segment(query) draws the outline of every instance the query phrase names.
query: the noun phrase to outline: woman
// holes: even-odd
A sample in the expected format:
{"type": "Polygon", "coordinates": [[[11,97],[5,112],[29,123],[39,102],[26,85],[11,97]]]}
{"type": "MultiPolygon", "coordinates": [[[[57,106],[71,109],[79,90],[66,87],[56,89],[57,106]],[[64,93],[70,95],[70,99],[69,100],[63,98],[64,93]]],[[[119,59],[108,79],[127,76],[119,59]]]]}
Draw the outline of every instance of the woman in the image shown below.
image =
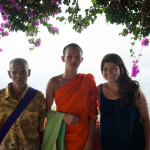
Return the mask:
{"type": "Polygon", "coordinates": [[[101,71],[103,76],[107,82],[102,84],[97,87],[98,91],[99,104],[100,116],[101,114],[100,121],[100,127],[102,146],[102,150],[150,150],[150,120],[148,111],[148,107],[145,96],[141,90],[138,82],[130,78],[127,72],[127,70],[120,56],[116,54],[111,53],[104,56],[101,63],[101,71]]]}

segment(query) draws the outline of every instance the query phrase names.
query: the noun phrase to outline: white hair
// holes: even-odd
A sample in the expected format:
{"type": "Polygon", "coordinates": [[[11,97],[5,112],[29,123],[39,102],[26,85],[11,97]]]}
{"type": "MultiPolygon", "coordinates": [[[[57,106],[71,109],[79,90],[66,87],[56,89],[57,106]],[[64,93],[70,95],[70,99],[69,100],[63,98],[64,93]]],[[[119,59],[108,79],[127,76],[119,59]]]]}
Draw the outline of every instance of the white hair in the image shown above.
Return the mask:
{"type": "Polygon", "coordinates": [[[15,63],[19,63],[24,64],[24,67],[25,65],[26,69],[29,69],[29,67],[28,63],[25,59],[21,58],[16,58],[12,59],[9,63],[9,70],[11,70],[13,64],[15,63]]]}

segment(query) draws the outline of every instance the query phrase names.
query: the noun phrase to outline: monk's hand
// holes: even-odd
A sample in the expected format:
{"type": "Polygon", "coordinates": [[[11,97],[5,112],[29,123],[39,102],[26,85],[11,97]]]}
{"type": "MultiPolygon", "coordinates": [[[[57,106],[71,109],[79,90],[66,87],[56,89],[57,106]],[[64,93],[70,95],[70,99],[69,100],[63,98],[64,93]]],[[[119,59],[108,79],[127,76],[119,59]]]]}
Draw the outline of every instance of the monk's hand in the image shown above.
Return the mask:
{"type": "Polygon", "coordinates": [[[87,142],[89,143],[85,143],[87,144],[85,145],[83,150],[93,150],[93,143],[87,142]]]}
{"type": "Polygon", "coordinates": [[[75,115],[76,114],[71,114],[65,113],[63,119],[67,124],[72,125],[73,125],[79,122],[80,119],[79,116],[75,115]]]}

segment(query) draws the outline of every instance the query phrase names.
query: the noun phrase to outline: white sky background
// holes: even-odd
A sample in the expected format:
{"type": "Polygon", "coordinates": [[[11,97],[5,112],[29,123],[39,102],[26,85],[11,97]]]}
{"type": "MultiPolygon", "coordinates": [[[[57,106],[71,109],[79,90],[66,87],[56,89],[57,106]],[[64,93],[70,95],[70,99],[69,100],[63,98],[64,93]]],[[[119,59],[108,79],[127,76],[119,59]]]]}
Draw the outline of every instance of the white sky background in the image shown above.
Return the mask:
{"type": "MultiPolygon", "coordinates": [[[[99,16],[95,23],[86,29],[81,33],[77,33],[72,29],[72,25],[68,24],[61,23],[57,21],[49,22],[55,26],[59,27],[59,35],[52,35],[47,31],[46,27],[40,26],[40,32],[38,35],[42,40],[41,46],[33,51],[30,51],[29,48],[30,46],[24,33],[20,32],[14,33],[10,33],[9,37],[5,37],[0,40],[0,47],[3,51],[0,55],[0,68],[2,69],[0,75],[3,76],[7,76],[8,63],[12,59],[16,57],[22,57],[26,59],[29,63],[30,69],[31,67],[32,73],[29,82],[32,83],[33,78],[42,81],[45,85],[50,77],[63,73],[64,69],[64,63],[61,61],[62,51],[65,46],[70,43],[76,43],[80,45],[83,50],[83,55],[84,59],[80,67],[78,72],[88,73],[92,73],[95,77],[98,84],[103,81],[100,70],[100,62],[104,55],[108,53],[116,53],[120,55],[124,61],[127,68],[131,74],[132,63],[132,59],[130,57],[130,52],[131,44],[130,46],[131,41],[129,36],[125,37],[120,36],[119,33],[122,31],[123,27],[122,25],[118,25],[106,24],[105,17],[103,16],[99,16]]],[[[150,53],[150,47],[144,47],[142,52],[143,56],[140,57],[139,65],[141,72],[136,79],[139,80],[143,80],[149,79],[150,73],[150,65],[149,61],[150,53]]],[[[140,42],[136,43],[135,50],[137,56],[141,48],[140,42]]],[[[85,3],[82,3],[83,6],[86,8],[85,3]]],[[[1,18],[0,22],[2,22],[1,18]]]]}

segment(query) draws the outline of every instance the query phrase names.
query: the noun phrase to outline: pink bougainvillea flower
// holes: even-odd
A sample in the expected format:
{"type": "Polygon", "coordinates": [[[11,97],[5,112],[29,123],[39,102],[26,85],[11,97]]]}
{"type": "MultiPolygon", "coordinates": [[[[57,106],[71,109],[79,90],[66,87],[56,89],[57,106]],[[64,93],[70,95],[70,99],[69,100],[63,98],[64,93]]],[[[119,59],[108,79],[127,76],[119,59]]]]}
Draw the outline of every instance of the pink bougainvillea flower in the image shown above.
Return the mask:
{"type": "Polygon", "coordinates": [[[6,15],[2,15],[2,19],[5,21],[8,21],[8,16],[6,15]]]}
{"type": "MultiPolygon", "coordinates": [[[[143,47],[144,46],[149,46],[149,39],[145,38],[143,38],[141,43],[142,47],[140,52],[138,56],[138,59],[133,60],[132,64],[133,62],[132,70],[131,77],[136,77],[137,75],[138,73],[139,75],[140,70],[138,66],[138,64],[140,56],[142,56],[142,52],[141,54],[143,47]]],[[[136,58],[136,57],[135,56],[135,58],[136,58]]]]}
{"type": "Polygon", "coordinates": [[[88,29],[84,26],[82,26],[83,29],[88,29]]]}
{"type": "Polygon", "coordinates": [[[5,9],[3,4],[0,4],[0,12],[5,13],[3,14],[8,14],[6,10],[5,9]]]}
{"type": "Polygon", "coordinates": [[[59,9],[57,8],[54,13],[54,15],[60,14],[59,13],[59,9]]]}
{"type": "Polygon", "coordinates": [[[12,23],[12,21],[10,25],[8,22],[4,22],[6,23],[2,23],[1,26],[5,28],[5,27],[10,29],[11,27],[12,23]]]}
{"type": "Polygon", "coordinates": [[[7,32],[6,30],[4,33],[5,36],[8,36],[9,34],[8,30],[7,32]]]}
{"type": "Polygon", "coordinates": [[[12,2],[9,7],[12,8],[18,8],[16,9],[21,10],[21,6],[15,2],[12,2]]]}
{"type": "Polygon", "coordinates": [[[3,51],[0,47],[0,52],[4,52],[3,51]]]}
{"type": "Polygon", "coordinates": [[[2,28],[5,24],[3,21],[1,24],[1,26],[2,28]]]}
{"type": "Polygon", "coordinates": [[[62,5],[62,2],[58,2],[60,1],[56,2],[59,4],[57,5],[62,5]]]}
{"type": "Polygon", "coordinates": [[[74,23],[78,23],[80,21],[78,20],[74,23]]]}
{"type": "Polygon", "coordinates": [[[38,21],[37,20],[34,24],[34,28],[35,27],[39,26],[40,22],[38,21]]]}
{"type": "Polygon", "coordinates": [[[138,63],[138,59],[134,60],[133,61],[132,63],[138,63]]]}
{"type": "Polygon", "coordinates": [[[132,70],[131,77],[136,77],[137,75],[138,73],[139,75],[140,69],[137,67],[139,66],[135,63],[133,63],[132,70]]]}
{"type": "Polygon", "coordinates": [[[35,41],[34,45],[36,46],[34,47],[39,47],[41,44],[41,39],[39,38],[38,37],[35,41]]]}
{"type": "Polygon", "coordinates": [[[54,4],[56,1],[54,0],[50,0],[50,3],[54,4]]]}
{"type": "Polygon", "coordinates": [[[4,29],[0,27],[0,31],[3,32],[4,30],[4,29]]]}
{"type": "Polygon", "coordinates": [[[50,27],[50,30],[52,30],[56,33],[59,34],[58,28],[59,29],[58,27],[51,26],[53,27],[50,27]]]}
{"type": "Polygon", "coordinates": [[[141,44],[143,46],[148,46],[149,44],[149,40],[147,38],[143,38],[141,44]]]}
{"type": "Polygon", "coordinates": [[[27,12],[27,14],[28,18],[32,18],[36,16],[35,15],[33,11],[31,11],[27,12]]]}
{"type": "Polygon", "coordinates": [[[45,17],[44,16],[43,21],[47,22],[51,19],[45,17]]]}
{"type": "Polygon", "coordinates": [[[3,4],[0,4],[0,12],[3,12],[4,10],[3,4]]]}

